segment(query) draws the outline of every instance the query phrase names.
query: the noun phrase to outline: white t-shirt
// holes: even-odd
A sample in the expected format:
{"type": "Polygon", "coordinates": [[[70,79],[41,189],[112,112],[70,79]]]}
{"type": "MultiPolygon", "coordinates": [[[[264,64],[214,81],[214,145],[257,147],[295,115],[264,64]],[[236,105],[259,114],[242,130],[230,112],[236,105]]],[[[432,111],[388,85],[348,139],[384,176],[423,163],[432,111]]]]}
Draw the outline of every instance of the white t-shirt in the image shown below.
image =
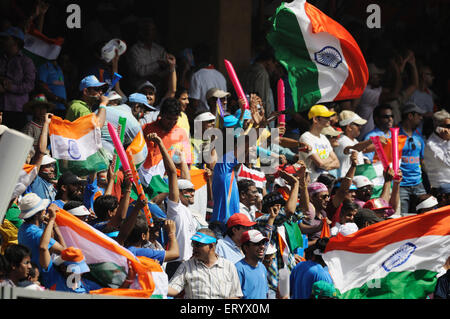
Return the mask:
{"type": "Polygon", "coordinates": [[[197,227],[197,223],[188,207],[187,207],[180,202],[176,203],[169,199],[167,205],[167,217],[175,222],[176,226],[176,237],[179,247],[180,256],[174,261],[184,261],[190,259],[192,255],[191,237],[195,234],[197,227]]]}
{"type": "Polygon", "coordinates": [[[311,170],[311,180],[313,183],[321,173],[326,172],[324,169],[317,168],[311,157],[311,155],[315,153],[318,154],[320,159],[327,159],[333,151],[333,149],[327,137],[321,133],[319,138],[308,131],[303,133],[300,138],[300,142],[303,142],[311,146],[312,150],[305,157],[305,163],[307,167],[311,170]]]}
{"type": "MultiPolygon", "coordinates": [[[[344,149],[349,146],[355,146],[359,141],[355,139],[350,139],[347,135],[342,134],[338,141],[339,145],[335,148],[335,152],[339,160],[340,164],[339,173],[338,177],[345,177],[351,165],[350,156],[351,153],[347,154],[344,154],[344,149]]],[[[363,152],[358,152],[357,161],[357,165],[364,164],[363,152]]]]}
{"type": "MultiPolygon", "coordinates": [[[[227,90],[227,85],[225,77],[218,70],[212,69],[202,68],[193,74],[190,84],[189,93],[189,97],[201,101],[199,106],[209,110],[209,107],[207,103],[206,96],[207,91],[212,88],[217,88],[226,92],[227,90]]],[[[212,110],[214,115],[215,110],[212,110]]]]}

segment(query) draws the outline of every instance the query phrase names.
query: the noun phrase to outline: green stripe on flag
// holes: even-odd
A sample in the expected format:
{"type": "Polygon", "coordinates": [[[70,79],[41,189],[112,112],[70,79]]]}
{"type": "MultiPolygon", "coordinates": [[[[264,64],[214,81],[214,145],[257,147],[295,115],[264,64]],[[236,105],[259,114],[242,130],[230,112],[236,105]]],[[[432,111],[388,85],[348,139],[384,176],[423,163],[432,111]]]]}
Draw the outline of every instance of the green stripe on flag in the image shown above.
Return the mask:
{"type": "MultiPolygon", "coordinates": [[[[354,176],[362,175],[367,177],[368,179],[373,181],[377,176],[376,172],[372,164],[361,164],[356,166],[356,170],[354,176]]],[[[382,192],[383,186],[375,185],[373,191],[371,199],[380,197],[382,192]]]]}
{"type": "Polygon", "coordinates": [[[425,299],[429,294],[433,293],[437,282],[436,272],[425,270],[417,270],[413,272],[403,271],[405,272],[390,272],[386,277],[372,280],[361,287],[352,289],[344,293],[339,295],[339,299],[425,299]]]}
{"type": "Polygon", "coordinates": [[[301,112],[306,111],[320,99],[321,95],[318,83],[318,71],[315,63],[312,61],[295,14],[283,4],[277,10],[274,16],[270,18],[272,27],[267,36],[267,40],[274,49],[276,59],[285,67],[288,72],[289,83],[291,88],[294,106],[296,111],[301,112]]]}
{"type": "Polygon", "coordinates": [[[149,199],[152,199],[157,195],[161,193],[168,193],[169,191],[169,187],[168,185],[163,179],[160,175],[154,175],[151,180],[148,186],[144,187],[144,191],[147,195],[149,199]]]}
{"type": "Polygon", "coordinates": [[[61,172],[63,173],[67,171],[71,171],[73,173],[78,176],[86,176],[91,174],[91,173],[103,171],[108,169],[109,165],[109,161],[106,153],[104,149],[100,148],[97,152],[88,157],[85,161],[78,161],[58,160],[59,167],[61,172]]]}

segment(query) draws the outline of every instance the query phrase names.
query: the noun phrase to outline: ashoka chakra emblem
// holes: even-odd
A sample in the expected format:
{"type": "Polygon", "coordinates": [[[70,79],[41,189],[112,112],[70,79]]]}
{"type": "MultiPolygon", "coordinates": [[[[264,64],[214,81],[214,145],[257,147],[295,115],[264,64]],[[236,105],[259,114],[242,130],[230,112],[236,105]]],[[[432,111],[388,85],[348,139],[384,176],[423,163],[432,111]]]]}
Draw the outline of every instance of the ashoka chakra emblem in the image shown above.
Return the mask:
{"type": "Polygon", "coordinates": [[[68,143],[68,153],[70,157],[74,160],[77,160],[81,158],[81,154],[77,144],[74,140],[69,140],[68,143]]]}
{"type": "Polygon", "coordinates": [[[335,68],[339,67],[338,66],[342,61],[342,57],[338,50],[333,47],[329,46],[326,46],[319,51],[314,53],[314,58],[317,63],[330,67],[335,68]]]}

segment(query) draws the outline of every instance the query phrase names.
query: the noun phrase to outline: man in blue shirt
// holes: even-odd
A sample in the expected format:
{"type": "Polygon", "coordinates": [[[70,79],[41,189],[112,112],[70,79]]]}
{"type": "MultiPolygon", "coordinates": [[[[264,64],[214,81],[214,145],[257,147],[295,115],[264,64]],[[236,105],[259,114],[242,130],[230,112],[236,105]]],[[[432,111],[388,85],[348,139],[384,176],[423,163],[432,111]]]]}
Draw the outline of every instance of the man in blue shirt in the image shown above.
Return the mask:
{"type": "Polygon", "coordinates": [[[214,193],[214,206],[212,215],[209,221],[212,229],[221,236],[226,230],[226,222],[231,215],[240,211],[239,198],[239,193],[237,185],[237,178],[234,169],[237,164],[238,166],[238,159],[242,161],[247,161],[249,156],[250,141],[248,136],[235,137],[228,134],[227,135],[223,134],[226,140],[230,138],[234,138],[233,150],[231,152],[224,141],[224,149],[226,149],[223,157],[219,159],[214,167],[212,186],[214,193]],[[241,147],[242,141],[238,142],[239,139],[244,139],[245,143],[245,147],[241,147]]]}
{"type": "Polygon", "coordinates": [[[424,111],[415,104],[410,102],[403,107],[402,116],[402,121],[399,125],[399,136],[406,136],[407,139],[402,150],[400,169],[401,169],[403,176],[400,186],[401,216],[406,216],[415,212],[414,206],[409,204],[415,196],[426,194],[426,192],[422,182],[422,174],[424,154],[425,144],[421,134],[417,129],[423,119],[424,111]]]}
{"type": "Polygon", "coordinates": [[[267,270],[261,261],[263,260],[265,252],[267,248],[269,239],[257,230],[250,230],[243,233],[241,239],[241,244],[245,257],[235,264],[240,281],[243,294],[243,299],[267,299],[268,289],[267,270]]]}
{"type": "MultiPolygon", "coordinates": [[[[392,107],[388,104],[382,104],[377,106],[374,110],[373,117],[375,125],[375,128],[364,136],[364,140],[368,140],[372,137],[378,136],[382,136],[386,138],[391,138],[391,133],[390,128],[393,128],[394,118],[392,107]]],[[[372,152],[370,153],[363,154],[372,161],[376,152],[372,152]]]]}
{"type": "Polygon", "coordinates": [[[61,68],[58,64],[56,60],[51,60],[53,61],[48,61],[40,66],[38,69],[38,77],[39,83],[49,100],[56,103],[56,109],[55,114],[63,117],[66,109],[65,104],[67,103],[66,98],[67,100],[66,90],[64,80],[64,76],[61,68]]]}
{"type": "Polygon", "coordinates": [[[319,239],[316,243],[305,250],[305,256],[307,260],[302,262],[299,262],[293,269],[290,276],[290,295],[291,299],[309,299],[311,296],[313,284],[319,281],[324,281],[333,284],[333,282],[325,263],[321,255],[324,251],[329,239],[325,237],[319,239]]]}
{"type": "Polygon", "coordinates": [[[38,175],[28,188],[27,187],[26,193],[33,193],[37,194],[40,198],[45,199],[49,199],[50,201],[54,201],[57,193],[54,183],[56,178],[55,165],[56,160],[51,157],[47,155],[44,155],[41,166],[40,166],[38,175]]]}
{"type": "MultiPolygon", "coordinates": [[[[50,200],[41,198],[33,193],[24,195],[19,204],[19,207],[21,211],[19,218],[24,219],[23,223],[18,230],[18,243],[27,246],[31,251],[31,261],[37,265],[38,265],[40,273],[42,269],[39,262],[39,246],[43,231],[42,225],[45,218],[47,208],[50,203],[50,200]]],[[[65,248],[63,243],[58,242],[53,238],[49,238],[47,249],[52,253],[60,253],[65,248]]],[[[60,234],[57,230],[56,234],[60,234]]]]}
{"type": "Polygon", "coordinates": [[[252,222],[245,214],[239,213],[234,213],[228,220],[226,224],[227,228],[225,236],[223,239],[219,239],[216,246],[216,252],[219,256],[229,260],[234,263],[235,263],[245,257],[241,249],[241,240],[242,234],[246,231],[250,230],[252,226],[256,225],[256,222],[252,222]]]}

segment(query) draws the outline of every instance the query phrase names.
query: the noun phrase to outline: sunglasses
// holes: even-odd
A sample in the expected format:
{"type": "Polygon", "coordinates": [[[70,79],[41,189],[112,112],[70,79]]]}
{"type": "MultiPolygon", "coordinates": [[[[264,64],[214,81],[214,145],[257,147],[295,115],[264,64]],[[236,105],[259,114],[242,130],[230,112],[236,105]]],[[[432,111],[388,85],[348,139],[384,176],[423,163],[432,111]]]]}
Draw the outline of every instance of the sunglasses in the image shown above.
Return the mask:
{"type": "Polygon", "coordinates": [[[330,195],[329,194],[325,194],[318,197],[321,199],[325,199],[330,197],[330,195]]]}
{"type": "Polygon", "coordinates": [[[209,245],[207,244],[201,243],[196,241],[192,241],[191,244],[193,247],[199,248],[209,245]]]}
{"type": "Polygon", "coordinates": [[[448,125],[439,125],[439,127],[450,129],[450,124],[446,124],[448,125]]]}

